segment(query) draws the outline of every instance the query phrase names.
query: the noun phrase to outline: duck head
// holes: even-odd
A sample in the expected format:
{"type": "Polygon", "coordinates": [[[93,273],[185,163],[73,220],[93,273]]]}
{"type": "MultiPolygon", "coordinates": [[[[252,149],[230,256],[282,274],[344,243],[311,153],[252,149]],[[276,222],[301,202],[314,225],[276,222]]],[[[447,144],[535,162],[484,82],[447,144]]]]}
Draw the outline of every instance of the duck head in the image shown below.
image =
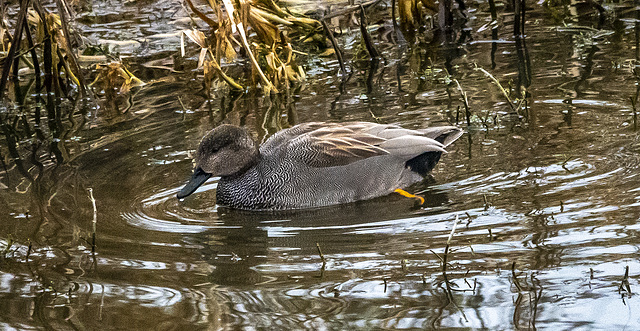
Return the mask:
{"type": "Polygon", "coordinates": [[[178,192],[177,197],[181,199],[191,194],[212,176],[230,177],[239,175],[243,173],[257,162],[260,154],[256,144],[249,133],[243,128],[232,125],[225,124],[215,128],[205,135],[198,147],[195,156],[195,167],[194,172],[188,183],[178,192]]]}

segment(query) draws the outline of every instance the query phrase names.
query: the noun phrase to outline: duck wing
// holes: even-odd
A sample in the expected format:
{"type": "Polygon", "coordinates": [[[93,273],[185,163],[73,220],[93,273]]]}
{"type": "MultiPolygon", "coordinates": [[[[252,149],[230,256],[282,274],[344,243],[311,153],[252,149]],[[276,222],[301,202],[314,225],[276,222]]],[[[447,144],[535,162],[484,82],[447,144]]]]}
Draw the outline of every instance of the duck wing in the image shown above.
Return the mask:
{"type": "Polygon", "coordinates": [[[384,155],[393,155],[403,162],[423,153],[428,152],[446,152],[443,144],[427,136],[422,131],[405,129],[398,126],[363,122],[353,122],[340,124],[330,123],[314,122],[295,126],[271,137],[261,148],[263,155],[270,154],[276,156],[281,160],[285,160],[301,162],[313,167],[324,167],[341,166],[372,157],[384,155]]]}
{"type": "Polygon", "coordinates": [[[290,128],[284,129],[277,132],[270,137],[260,145],[260,151],[262,155],[278,154],[287,148],[286,146],[294,139],[298,137],[303,136],[308,133],[322,128],[331,123],[317,122],[308,122],[296,125],[290,128]]]}

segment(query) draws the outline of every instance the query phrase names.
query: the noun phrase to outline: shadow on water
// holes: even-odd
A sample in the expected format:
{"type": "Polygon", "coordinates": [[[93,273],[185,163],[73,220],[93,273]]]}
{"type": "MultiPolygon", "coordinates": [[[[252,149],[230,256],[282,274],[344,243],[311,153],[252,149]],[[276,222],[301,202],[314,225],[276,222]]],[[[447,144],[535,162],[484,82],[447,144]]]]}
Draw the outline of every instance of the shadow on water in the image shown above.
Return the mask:
{"type": "MultiPolygon", "coordinates": [[[[356,251],[360,242],[344,234],[393,225],[400,215],[410,215],[415,218],[421,215],[437,214],[445,208],[449,202],[445,191],[429,190],[429,183],[433,184],[433,180],[428,180],[414,189],[427,188],[423,194],[428,202],[419,208],[415,206],[415,200],[393,195],[368,201],[318,209],[274,212],[259,212],[241,211],[215,206],[215,181],[205,184],[200,191],[183,201],[178,201],[174,196],[179,188],[162,189],[151,196],[144,196],[148,191],[137,193],[126,199],[132,202],[132,207],[109,208],[106,212],[106,219],[121,219],[134,228],[120,235],[132,238],[141,235],[166,234],[182,238],[191,245],[202,247],[204,253],[213,264],[226,260],[219,256],[234,257],[230,260],[234,266],[243,265],[246,271],[255,266],[255,257],[265,257],[269,251],[277,250],[295,250],[303,254],[316,254],[316,244],[324,246],[328,253],[335,247],[339,251],[347,252],[352,245],[356,251]]],[[[238,276],[245,274],[226,270],[221,266],[216,266],[221,278],[230,278],[219,283],[225,284],[229,281],[244,283],[238,276]]],[[[103,204],[107,204],[114,199],[106,196],[100,198],[103,204]]]]}
{"type": "MultiPolygon", "coordinates": [[[[411,199],[396,197],[385,197],[377,199],[338,206],[309,210],[273,212],[255,212],[218,208],[216,226],[184,240],[202,245],[208,253],[202,253],[216,268],[212,276],[212,281],[217,284],[228,285],[247,285],[260,283],[264,281],[258,272],[253,269],[267,258],[270,253],[279,252],[294,251],[298,254],[310,256],[319,254],[318,246],[325,256],[331,256],[335,253],[348,255],[357,252],[367,246],[369,250],[377,240],[374,229],[388,226],[400,215],[414,209],[414,218],[428,212],[419,212],[412,206],[416,203],[411,199]],[[227,264],[219,264],[219,256],[233,256],[227,264]],[[365,232],[372,229],[372,234],[355,236],[354,232],[365,232]],[[211,245],[210,238],[215,238],[215,245],[211,245]]],[[[448,202],[446,194],[434,192],[423,196],[429,202],[420,208],[430,209],[442,206],[448,202]]],[[[427,213],[434,214],[438,212],[433,211],[427,213]]]]}

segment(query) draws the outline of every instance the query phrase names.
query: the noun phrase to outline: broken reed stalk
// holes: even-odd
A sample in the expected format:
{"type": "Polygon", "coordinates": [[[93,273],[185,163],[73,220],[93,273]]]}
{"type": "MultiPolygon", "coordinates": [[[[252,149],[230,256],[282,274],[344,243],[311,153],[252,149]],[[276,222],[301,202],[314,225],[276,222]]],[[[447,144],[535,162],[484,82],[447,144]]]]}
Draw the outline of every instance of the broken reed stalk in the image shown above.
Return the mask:
{"type": "Polygon", "coordinates": [[[319,243],[316,243],[316,246],[320,257],[324,265],[326,262],[326,260],[324,255],[320,247],[319,243]]]}
{"type": "MultiPolygon", "coordinates": [[[[66,61],[62,60],[70,76],[71,75],[75,75],[77,79],[76,82],[79,88],[81,96],[86,96],[85,82],[84,77],[78,64],[78,61],[76,55],[73,51],[70,38],[72,37],[69,31],[68,24],[69,19],[66,14],[68,12],[68,8],[66,4],[61,0],[56,0],[56,2],[60,17],[62,30],[65,36],[65,40],[67,49],[67,57],[73,68],[73,72],[69,67],[66,61]]],[[[64,56],[59,58],[64,59],[64,56]]]]}
{"type": "MultiPolygon", "coordinates": [[[[533,311],[532,318],[531,316],[530,322],[531,320],[531,325],[530,329],[535,330],[536,330],[535,325],[536,320],[537,316],[538,306],[540,300],[542,296],[543,289],[538,282],[538,288],[539,288],[538,292],[534,292],[533,311]]],[[[531,277],[531,281],[535,289],[535,281],[532,273],[531,277]]]]}
{"type": "Polygon", "coordinates": [[[524,37],[525,35],[525,28],[526,14],[525,16],[526,10],[526,1],[524,0],[520,0],[521,1],[520,8],[521,13],[520,28],[521,36],[524,37]]]}
{"type": "Polygon", "coordinates": [[[244,46],[250,59],[252,64],[258,73],[262,81],[265,86],[263,88],[269,92],[279,93],[277,89],[269,80],[265,75],[258,63],[249,45],[244,28],[242,23],[238,23],[237,26],[244,46]]]}
{"type": "Polygon", "coordinates": [[[460,215],[456,214],[456,218],[453,224],[453,226],[449,236],[447,240],[447,245],[449,245],[454,234],[458,223],[459,221],[459,216],[460,215]]]}
{"type": "Polygon", "coordinates": [[[92,231],[92,253],[95,253],[96,233],[97,229],[97,212],[96,201],[94,197],[93,196],[93,189],[91,188],[86,189],[88,190],[89,197],[92,203],[93,209],[92,231]]]}
{"type": "Polygon", "coordinates": [[[341,69],[341,77],[343,82],[346,80],[347,76],[347,72],[345,68],[342,51],[341,50],[336,40],[324,19],[320,21],[326,34],[330,41],[333,47],[341,69]]]}
{"type": "Polygon", "coordinates": [[[211,63],[213,68],[216,72],[231,88],[235,90],[241,91],[245,88],[243,86],[239,84],[225,73],[216,61],[217,59],[213,61],[211,61],[211,63]]]}
{"type": "Polygon", "coordinates": [[[46,35],[43,41],[43,61],[45,77],[44,84],[47,97],[46,108],[50,119],[55,118],[56,112],[54,102],[54,93],[57,98],[59,94],[58,89],[53,90],[54,81],[53,74],[52,41],[46,17],[46,12],[40,1],[36,1],[32,4],[34,9],[40,18],[43,30],[46,35]]]}
{"type": "Polygon", "coordinates": [[[523,33],[520,28],[521,28],[521,15],[522,11],[521,9],[523,2],[523,0],[512,0],[512,4],[514,12],[513,25],[513,33],[515,37],[520,37],[523,33]]]}
{"type": "Polygon", "coordinates": [[[448,256],[450,245],[451,240],[455,232],[459,218],[456,213],[456,218],[453,224],[452,229],[447,240],[444,253],[441,259],[442,265],[442,271],[448,295],[451,301],[453,302],[453,297],[451,288],[449,282],[447,272],[446,274],[448,256]]]}
{"type": "Polygon", "coordinates": [[[392,0],[391,6],[392,14],[392,20],[393,26],[395,31],[399,31],[399,27],[396,18],[396,0],[392,0]]]}
{"type": "Polygon", "coordinates": [[[523,288],[519,282],[519,281],[515,272],[515,270],[516,262],[514,261],[511,268],[512,276],[514,284],[520,293],[521,292],[523,291],[523,288]]]}
{"type": "Polygon", "coordinates": [[[632,294],[631,290],[628,278],[629,278],[629,266],[626,266],[625,269],[625,273],[619,287],[619,293],[621,293],[624,289],[630,295],[632,294]]]}
{"type": "Polygon", "coordinates": [[[32,250],[32,243],[30,239],[27,239],[28,245],[28,249],[26,254],[25,261],[28,262],[29,260],[30,255],[32,250]]]}
{"type": "MultiPolygon", "coordinates": [[[[443,255],[439,256],[438,254],[433,251],[430,252],[434,253],[441,261],[442,265],[441,269],[445,285],[445,291],[447,295],[449,302],[453,304],[462,314],[466,321],[466,316],[462,310],[458,306],[455,302],[453,295],[453,291],[467,291],[467,289],[461,290],[453,289],[449,280],[447,272],[448,256],[450,249],[450,243],[455,233],[456,228],[459,221],[459,217],[456,213],[456,218],[453,224],[453,226],[448,238],[443,255]]],[[[473,290],[475,292],[475,284],[473,290]]],[[[470,284],[466,283],[471,287],[470,284]]]]}
{"type": "Polygon", "coordinates": [[[471,122],[470,119],[471,113],[469,107],[468,98],[466,92],[464,92],[461,86],[461,85],[457,79],[454,79],[454,80],[461,95],[465,109],[465,114],[468,127],[469,126],[471,126],[471,122]]]}
{"type": "Polygon", "coordinates": [[[367,21],[363,6],[360,4],[360,28],[363,39],[368,52],[371,59],[377,59],[381,56],[373,44],[372,40],[367,28],[367,21]]]}
{"type": "Polygon", "coordinates": [[[12,64],[14,63],[14,59],[16,59],[16,53],[19,47],[20,47],[23,29],[26,25],[26,17],[29,0],[21,0],[20,3],[20,13],[19,11],[11,46],[8,52],[4,62],[2,70],[2,74],[0,78],[0,98],[3,97],[12,64]]]}
{"type": "Polygon", "coordinates": [[[42,84],[40,76],[41,76],[40,66],[35,48],[34,41],[31,34],[30,29],[26,28],[25,31],[25,35],[27,39],[30,54],[32,58],[35,80],[35,87],[38,94],[40,93],[42,84]]]}
{"type": "Polygon", "coordinates": [[[262,70],[259,65],[250,47],[244,28],[243,22],[237,22],[236,24],[233,14],[235,10],[230,0],[222,0],[228,16],[229,20],[233,26],[237,29],[241,37],[241,41],[247,53],[254,68],[258,73],[264,86],[262,88],[270,93],[272,92],[279,93],[276,87],[271,83],[262,70]]]}
{"type": "Polygon", "coordinates": [[[324,273],[326,269],[326,260],[324,254],[323,254],[321,249],[319,243],[316,243],[316,248],[317,246],[318,253],[322,261],[321,271],[320,274],[320,278],[324,278],[324,273]]]}
{"type": "Polygon", "coordinates": [[[104,284],[101,284],[102,288],[100,303],[99,309],[98,320],[101,321],[103,320],[102,316],[103,314],[104,300],[105,292],[105,288],[104,284]]]}
{"type": "Polygon", "coordinates": [[[497,24],[497,10],[495,4],[495,0],[489,0],[490,13],[491,15],[492,21],[496,22],[497,24]]]}
{"type": "Polygon", "coordinates": [[[495,0],[489,0],[490,12],[492,20],[492,30],[491,28],[492,34],[491,51],[490,55],[491,59],[491,69],[495,69],[496,65],[495,57],[498,47],[497,41],[498,39],[498,31],[497,12],[495,4],[495,0]]]}
{"type": "Polygon", "coordinates": [[[196,8],[190,0],[186,0],[187,4],[192,11],[201,19],[205,22],[212,28],[216,28],[218,27],[218,23],[214,21],[196,8]]]}
{"type": "Polygon", "coordinates": [[[508,93],[497,79],[497,78],[490,73],[484,69],[476,65],[474,69],[482,72],[496,84],[505,98],[507,102],[511,108],[514,112],[517,112],[517,110],[513,104],[513,103],[510,98],[508,93]]]}
{"type": "Polygon", "coordinates": [[[448,255],[450,246],[447,242],[445,249],[442,259],[442,272],[445,285],[445,289],[447,300],[448,298],[449,303],[453,304],[463,316],[466,321],[467,319],[466,314],[460,308],[456,303],[454,299],[453,294],[454,289],[452,289],[451,284],[448,278],[447,271],[447,265],[448,255]]]}
{"type": "MultiPolygon", "coordinates": [[[[637,107],[638,93],[636,93],[636,97],[630,97],[630,99],[633,111],[633,125],[634,131],[637,131],[637,107]]],[[[639,85],[638,91],[640,91],[640,87],[639,85]]]]}

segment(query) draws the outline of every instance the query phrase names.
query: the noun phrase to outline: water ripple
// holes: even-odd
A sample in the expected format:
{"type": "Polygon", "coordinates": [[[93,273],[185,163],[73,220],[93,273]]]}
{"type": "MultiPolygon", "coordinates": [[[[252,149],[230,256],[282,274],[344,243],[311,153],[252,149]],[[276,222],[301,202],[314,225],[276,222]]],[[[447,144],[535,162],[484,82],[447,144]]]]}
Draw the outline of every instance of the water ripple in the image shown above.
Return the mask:
{"type": "Polygon", "coordinates": [[[214,221],[217,213],[217,207],[212,198],[208,203],[209,194],[206,193],[213,190],[217,187],[217,182],[213,182],[204,185],[200,188],[198,194],[183,203],[174,197],[181,187],[176,187],[165,189],[147,196],[141,196],[137,197],[133,204],[133,210],[122,212],[121,216],[129,225],[140,228],[155,231],[187,234],[200,233],[206,231],[220,224],[214,221]]]}

